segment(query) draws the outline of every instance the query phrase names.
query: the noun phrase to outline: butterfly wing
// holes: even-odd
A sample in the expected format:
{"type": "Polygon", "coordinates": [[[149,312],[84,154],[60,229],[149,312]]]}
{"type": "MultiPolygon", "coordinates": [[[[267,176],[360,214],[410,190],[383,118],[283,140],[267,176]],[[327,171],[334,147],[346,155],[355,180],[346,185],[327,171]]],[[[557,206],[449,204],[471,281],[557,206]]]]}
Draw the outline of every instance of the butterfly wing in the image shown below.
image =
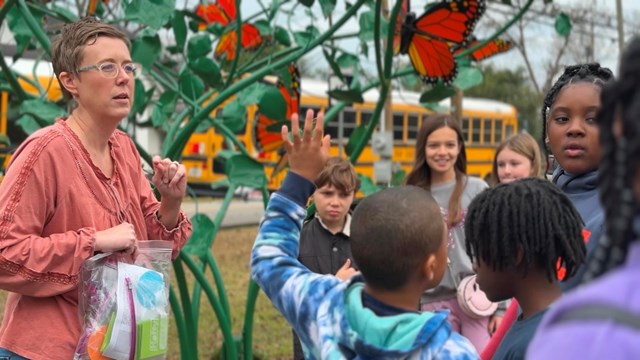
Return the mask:
{"type": "Polygon", "coordinates": [[[410,4],[409,0],[402,0],[402,4],[396,20],[394,36],[393,41],[393,49],[394,55],[400,53],[401,47],[401,41],[403,24],[408,13],[410,8],[410,4]]]}
{"type": "Polygon", "coordinates": [[[228,25],[231,19],[227,15],[222,8],[221,8],[216,4],[209,4],[205,5],[201,4],[197,7],[196,14],[198,16],[206,21],[206,23],[199,23],[199,29],[203,30],[210,24],[218,23],[224,26],[228,25]]]}
{"type": "MultiPolygon", "coordinates": [[[[237,32],[234,30],[229,30],[221,36],[215,50],[214,55],[217,60],[221,60],[224,56],[228,62],[234,60],[237,55],[237,32]]],[[[262,44],[263,41],[258,29],[254,25],[248,24],[242,24],[241,31],[242,34],[241,43],[242,48],[246,50],[253,50],[262,44]]]]}
{"type": "Polygon", "coordinates": [[[454,59],[452,51],[447,43],[430,37],[418,34],[414,34],[409,45],[407,52],[414,68],[423,81],[427,83],[437,83],[438,79],[442,79],[447,84],[451,82],[456,74],[456,63],[454,59]]]}
{"type": "MultiPolygon", "coordinates": [[[[284,122],[269,118],[263,114],[259,114],[254,130],[256,147],[263,152],[270,152],[278,150],[283,147],[283,143],[280,132],[280,127],[284,122]]],[[[285,119],[290,119],[292,114],[299,112],[300,102],[300,74],[295,64],[291,64],[288,68],[289,74],[291,78],[291,88],[288,88],[280,78],[276,85],[284,98],[287,106],[285,119]]]]}
{"type": "MultiPolygon", "coordinates": [[[[494,39],[478,49],[472,52],[470,56],[475,61],[480,61],[495,55],[500,54],[511,50],[515,45],[510,41],[502,39],[494,39]]],[[[469,45],[468,48],[478,43],[479,41],[469,45]]]]}
{"type": "Polygon", "coordinates": [[[477,21],[484,12],[485,6],[483,0],[456,0],[452,1],[439,3],[431,7],[413,23],[414,31],[417,33],[429,36],[446,42],[463,43],[471,33],[477,21]]]}

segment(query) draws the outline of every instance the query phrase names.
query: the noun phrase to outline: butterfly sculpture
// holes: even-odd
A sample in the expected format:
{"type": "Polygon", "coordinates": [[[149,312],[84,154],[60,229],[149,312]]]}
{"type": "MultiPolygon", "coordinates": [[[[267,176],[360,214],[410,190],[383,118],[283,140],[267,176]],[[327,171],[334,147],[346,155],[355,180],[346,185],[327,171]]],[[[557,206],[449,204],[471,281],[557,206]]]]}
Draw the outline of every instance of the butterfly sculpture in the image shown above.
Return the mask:
{"type": "MultiPolygon", "coordinates": [[[[490,41],[486,43],[486,44],[475,50],[467,56],[472,60],[477,62],[488,58],[511,50],[514,46],[513,42],[506,40],[498,38],[490,41]]],[[[481,40],[472,39],[465,47],[461,47],[454,50],[454,54],[458,54],[465,50],[474,46],[482,42],[481,40]]]]}
{"type": "Polygon", "coordinates": [[[450,83],[456,76],[457,71],[453,48],[459,46],[464,46],[477,21],[484,12],[485,8],[484,0],[453,0],[440,2],[429,7],[424,14],[418,17],[410,11],[410,5],[409,0],[404,0],[398,19],[402,25],[396,27],[396,37],[394,41],[394,49],[396,53],[408,54],[414,68],[424,82],[433,84],[441,80],[446,84],[450,83]]]}
{"type": "MultiPolygon", "coordinates": [[[[218,61],[224,58],[228,61],[234,60],[238,54],[237,43],[238,31],[234,28],[237,13],[234,0],[217,0],[216,3],[200,4],[197,9],[196,14],[207,22],[199,24],[199,29],[204,29],[209,24],[219,24],[226,28],[231,26],[231,29],[226,29],[220,38],[213,54],[218,61]]],[[[263,43],[263,39],[257,27],[251,24],[242,23],[240,31],[242,49],[249,50],[254,50],[263,43]]]]}
{"type": "Polygon", "coordinates": [[[292,63],[288,68],[288,72],[291,79],[291,86],[287,87],[282,79],[278,79],[276,85],[285,100],[287,105],[286,112],[285,121],[268,118],[268,117],[262,114],[258,113],[254,128],[255,144],[260,152],[270,152],[280,150],[283,146],[283,142],[281,137],[280,126],[290,119],[292,114],[299,112],[300,104],[300,74],[296,65],[292,63]]]}

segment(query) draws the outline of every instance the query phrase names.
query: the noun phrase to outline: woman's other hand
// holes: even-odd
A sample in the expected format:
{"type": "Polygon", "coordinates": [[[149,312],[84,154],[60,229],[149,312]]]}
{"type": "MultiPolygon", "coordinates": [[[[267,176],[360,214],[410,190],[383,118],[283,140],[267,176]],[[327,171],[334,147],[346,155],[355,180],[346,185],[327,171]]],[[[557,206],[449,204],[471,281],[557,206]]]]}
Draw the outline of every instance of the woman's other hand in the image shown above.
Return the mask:
{"type": "Polygon", "coordinates": [[[135,230],[132,224],[125,222],[121,224],[101,231],[97,231],[94,246],[94,251],[98,252],[114,252],[121,251],[127,254],[133,255],[134,259],[137,254],[137,240],[135,230]]]}
{"type": "Polygon", "coordinates": [[[184,165],[166,158],[162,159],[157,155],[153,157],[152,164],[154,172],[152,180],[160,194],[163,200],[177,200],[181,201],[184,196],[186,189],[186,171],[184,165]]]}

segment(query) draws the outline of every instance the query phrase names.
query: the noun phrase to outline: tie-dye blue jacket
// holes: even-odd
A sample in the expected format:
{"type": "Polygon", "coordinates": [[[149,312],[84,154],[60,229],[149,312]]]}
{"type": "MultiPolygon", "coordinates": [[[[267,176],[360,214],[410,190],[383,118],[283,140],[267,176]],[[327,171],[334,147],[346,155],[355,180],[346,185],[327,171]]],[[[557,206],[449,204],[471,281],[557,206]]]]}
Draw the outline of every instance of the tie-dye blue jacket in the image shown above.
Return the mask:
{"type": "Polygon", "coordinates": [[[313,192],[313,184],[293,173],[289,173],[280,191],[272,195],[260,226],[260,230],[252,252],[251,263],[252,276],[275,306],[285,317],[299,336],[307,359],[477,359],[478,355],[471,344],[464,338],[450,329],[446,312],[407,313],[393,316],[378,316],[363,306],[361,296],[364,286],[362,277],[358,276],[344,282],[331,275],[320,275],[311,272],[297,261],[299,234],[306,212],[303,201],[313,192]]]}

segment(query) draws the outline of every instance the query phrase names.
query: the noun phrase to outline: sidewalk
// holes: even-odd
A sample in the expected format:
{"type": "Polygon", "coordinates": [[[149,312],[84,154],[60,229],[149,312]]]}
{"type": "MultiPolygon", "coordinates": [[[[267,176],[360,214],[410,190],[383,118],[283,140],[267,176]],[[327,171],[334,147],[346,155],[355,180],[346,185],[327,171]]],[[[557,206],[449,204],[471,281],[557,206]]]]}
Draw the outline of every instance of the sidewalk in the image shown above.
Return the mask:
{"type": "MultiPolygon", "coordinates": [[[[223,220],[221,226],[226,227],[257,225],[262,217],[264,210],[262,201],[245,201],[241,199],[233,199],[230,204],[224,219],[223,220]]],[[[182,205],[182,209],[186,212],[189,217],[193,216],[196,212],[196,205],[198,212],[207,214],[214,221],[222,204],[222,199],[198,198],[197,200],[185,199],[182,205]]]]}

